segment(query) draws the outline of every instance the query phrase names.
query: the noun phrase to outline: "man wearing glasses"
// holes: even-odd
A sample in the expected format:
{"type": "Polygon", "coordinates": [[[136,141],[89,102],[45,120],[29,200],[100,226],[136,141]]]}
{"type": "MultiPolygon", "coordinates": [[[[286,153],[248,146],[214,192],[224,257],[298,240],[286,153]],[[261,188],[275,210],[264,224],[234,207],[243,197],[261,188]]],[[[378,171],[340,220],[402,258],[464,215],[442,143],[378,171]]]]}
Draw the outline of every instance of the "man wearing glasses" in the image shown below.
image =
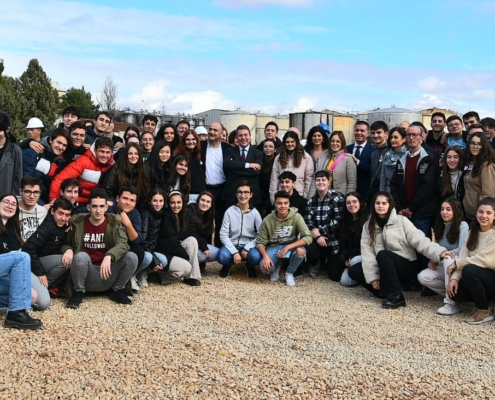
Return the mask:
{"type": "Polygon", "coordinates": [[[25,175],[21,180],[20,198],[19,205],[19,216],[21,227],[21,234],[23,241],[26,241],[37,229],[41,224],[47,215],[48,211],[46,208],[37,204],[41,194],[41,190],[42,182],[40,178],[34,175],[25,175]]]}
{"type": "Polygon", "coordinates": [[[410,219],[417,228],[424,232],[426,236],[431,237],[431,226],[433,219],[436,215],[439,204],[438,182],[440,175],[439,166],[435,156],[431,153],[428,153],[422,146],[422,135],[426,133],[420,125],[410,125],[407,130],[406,139],[409,149],[408,153],[397,162],[396,169],[390,183],[390,187],[391,193],[395,201],[395,206],[397,213],[410,219]]]}

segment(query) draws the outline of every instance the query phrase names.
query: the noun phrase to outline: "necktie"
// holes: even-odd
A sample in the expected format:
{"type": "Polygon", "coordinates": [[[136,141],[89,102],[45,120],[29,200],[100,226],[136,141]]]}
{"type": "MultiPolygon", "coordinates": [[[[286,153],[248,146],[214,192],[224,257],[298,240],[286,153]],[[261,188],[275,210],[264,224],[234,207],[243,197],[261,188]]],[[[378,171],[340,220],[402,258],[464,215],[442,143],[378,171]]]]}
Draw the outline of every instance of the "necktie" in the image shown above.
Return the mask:
{"type": "Polygon", "coordinates": [[[244,163],[246,160],[246,153],[245,155],[246,151],[245,148],[242,148],[242,151],[241,158],[244,163]]]}
{"type": "Polygon", "coordinates": [[[359,157],[361,153],[361,146],[357,145],[359,146],[356,146],[355,157],[358,158],[359,158],[359,157]]]}

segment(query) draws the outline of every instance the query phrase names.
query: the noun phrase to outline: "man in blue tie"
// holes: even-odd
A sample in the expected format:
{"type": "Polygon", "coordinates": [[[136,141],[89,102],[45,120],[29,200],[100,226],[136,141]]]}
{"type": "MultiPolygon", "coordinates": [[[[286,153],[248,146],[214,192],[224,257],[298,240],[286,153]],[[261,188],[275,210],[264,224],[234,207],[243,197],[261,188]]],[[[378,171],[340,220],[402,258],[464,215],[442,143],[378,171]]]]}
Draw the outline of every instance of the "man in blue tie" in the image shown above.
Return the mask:
{"type": "Polygon", "coordinates": [[[371,176],[371,155],[375,149],[375,146],[367,141],[369,134],[369,124],[364,121],[357,121],[354,130],[355,143],[347,146],[346,148],[347,156],[352,158],[357,167],[357,191],[365,200],[370,186],[371,176]]]}
{"type": "Polygon", "coordinates": [[[226,184],[223,194],[223,198],[228,206],[232,205],[236,202],[235,189],[237,184],[242,180],[246,180],[250,183],[253,192],[252,203],[255,207],[261,204],[261,196],[259,186],[258,177],[260,173],[263,160],[263,153],[251,145],[251,135],[249,127],[245,125],[240,125],[236,131],[236,137],[239,145],[228,149],[225,153],[224,160],[224,169],[226,176],[226,184]]]}

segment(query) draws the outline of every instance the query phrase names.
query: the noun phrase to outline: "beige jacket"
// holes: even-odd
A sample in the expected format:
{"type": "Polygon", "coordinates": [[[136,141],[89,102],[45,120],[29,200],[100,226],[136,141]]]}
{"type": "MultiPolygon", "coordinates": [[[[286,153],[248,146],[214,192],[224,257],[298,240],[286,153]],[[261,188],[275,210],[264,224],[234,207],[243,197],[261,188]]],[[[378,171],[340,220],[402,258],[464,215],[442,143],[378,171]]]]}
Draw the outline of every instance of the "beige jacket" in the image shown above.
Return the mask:
{"type": "Polygon", "coordinates": [[[486,162],[482,165],[480,173],[477,177],[473,178],[471,171],[467,171],[464,175],[464,180],[465,194],[462,202],[465,212],[467,218],[471,220],[475,218],[478,202],[485,197],[495,197],[495,164],[486,162]]]}
{"type": "MultiPolygon", "coordinates": [[[[352,158],[345,156],[339,163],[333,172],[333,189],[343,194],[344,196],[348,193],[356,190],[357,182],[357,168],[352,158]]],[[[320,157],[316,165],[315,173],[321,170],[326,170],[330,159],[330,155],[329,151],[325,151],[320,157]]],[[[313,175],[309,191],[309,199],[316,193],[315,179],[313,175]]],[[[334,159],[338,158],[344,151],[340,151],[333,155],[334,159]]]]}
{"type": "Polygon", "coordinates": [[[423,232],[416,228],[410,220],[397,214],[394,208],[383,230],[377,226],[375,229],[376,237],[372,246],[369,232],[369,220],[364,224],[361,241],[362,267],[367,284],[380,279],[379,268],[376,259],[376,255],[382,250],[388,250],[400,256],[412,261],[417,259],[416,251],[424,255],[433,261],[439,262],[441,253],[447,250],[438,244],[433,242],[425,236],[423,232]]]}
{"type": "Polygon", "coordinates": [[[467,249],[467,238],[462,247],[459,256],[456,260],[456,264],[457,268],[452,275],[452,279],[460,280],[462,275],[462,269],[469,264],[473,264],[482,268],[495,269],[495,229],[491,229],[488,231],[479,233],[477,248],[472,251],[467,249]]]}

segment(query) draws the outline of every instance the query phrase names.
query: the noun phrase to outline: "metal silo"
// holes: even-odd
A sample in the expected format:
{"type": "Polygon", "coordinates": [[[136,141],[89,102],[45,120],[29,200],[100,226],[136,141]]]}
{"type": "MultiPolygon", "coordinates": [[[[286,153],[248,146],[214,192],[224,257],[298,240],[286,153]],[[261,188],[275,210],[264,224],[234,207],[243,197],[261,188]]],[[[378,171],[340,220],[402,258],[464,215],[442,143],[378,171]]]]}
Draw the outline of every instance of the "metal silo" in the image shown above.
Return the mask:
{"type": "Polygon", "coordinates": [[[255,143],[259,143],[265,139],[264,130],[266,124],[271,121],[276,122],[276,118],[272,115],[258,113],[260,114],[256,114],[256,130],[251,133],[254,138],[255,143]]]}
{"type": "MultiPolygon", "coordinates": [[[[226,128],[229,133],[235,129],[240,125],[244,125],[248,126],[251,132],[255,132],[256,128],[256,115],[248,112],[238,111],[234,111],[220,114],[220,121],[222,125],[226,128]]],[[[254,140],[254,135],[252,135],[252,140],[254,140]]]]}
{"type": "Polygon", "coordinates": [[[279,128],[278,136],[281,140],[285,134],[290,126],[290,120],[289,115],[278,115],[277,114],[275,123],[276,122],[279,128]]]}
{"type": "Polygon", "coordinates": [[[350,144],[354,142],[354,127],[356,120],[353,116],[348,115],[344,116],[340,116],[334,115],[333,120],[333,131],[342,131],[346,140],[346,144],[350,144]]]}
{"type": "Polygon", "coordinates": [[[395,107],[384,109],[379,109],[370,113],[368,117],[368,122],[371,126],[371,124],[376,121],[383,121],[388,124],[389,129],[399,125],[402,121],[406,121],[410,122],[418,121],[422,122],[422,114],[413,110],[395,107]]]}
{"type": "Polygon", "coordinates": [[[300,113],[290,114],[290,126],[294,126],[298,128],[301,132],[303,138],[305,138],[311,128],[320,124],[321,123],[327,124],[332,131],[333,123],[333,117],[332,113],[328,112],[319,112],[309,111],[304,113],[300,113]]]}
{"type": "Polygon", "coordinates": [[[431,118],[432,114],[436,112],[440,112],[444,114],[446,118],[446,119],[453,115],[457,115],[461,116],[461,115],[452,110],[433,108],[429,108],[431,109],[427,109],[421,110],[418,112],[422,114],[422,121],[426,128],[429,129],[431,128],[431,118]]]}

